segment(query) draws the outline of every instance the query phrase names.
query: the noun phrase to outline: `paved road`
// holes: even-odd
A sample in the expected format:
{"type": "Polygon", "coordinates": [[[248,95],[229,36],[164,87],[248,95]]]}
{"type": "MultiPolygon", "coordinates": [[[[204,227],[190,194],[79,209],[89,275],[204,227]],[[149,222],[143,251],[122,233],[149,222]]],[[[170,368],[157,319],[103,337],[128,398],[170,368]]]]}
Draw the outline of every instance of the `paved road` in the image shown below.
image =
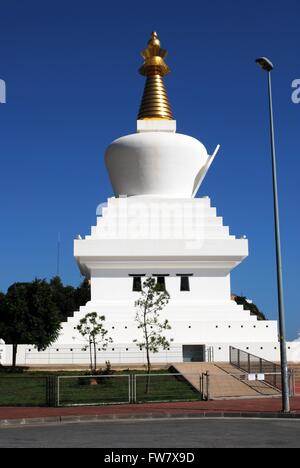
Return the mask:
{"type": "Polygon", "coordinates": [[[191,420],[183,419],[169,420],[124,421],[71,424],[36,427],[23,427],[11,429],[0,429],[0,448],[137,448],[202,448],[241,447],[300,448],[300,421],[294,420],[223,420],[211,419],[207,420],[199,419],[191,420]]]}

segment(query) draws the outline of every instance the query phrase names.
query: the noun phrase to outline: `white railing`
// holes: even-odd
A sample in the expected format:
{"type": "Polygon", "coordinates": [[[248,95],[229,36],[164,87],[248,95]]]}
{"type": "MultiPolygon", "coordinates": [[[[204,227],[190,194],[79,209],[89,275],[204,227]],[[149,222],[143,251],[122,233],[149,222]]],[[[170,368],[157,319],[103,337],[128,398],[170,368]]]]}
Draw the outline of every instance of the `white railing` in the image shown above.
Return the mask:
{"type": "Polygon", "coordinates": [[[76,376],[59,376],[57,379],[57,406],[97,406],[113,404],[122,404],[131,402],[131,382],[132,380],[130,375],[94,375],[86,376],[78,375],[76,376]]]}
{"type": "Polygon", "coordinates": [[[61,376],[57,377],[57,395],[56,402],[57,406],[94,406],[116,404],[173,401],[194,401],[201,400],[202,396],[200,392],[200,374],[194,374],[185,375],[178,373],[169,373],[137,374],[102,376],[97,375],[93,376],[61,376]]]}
{"type": "Polygon", "coordinates": [[[197,401],[202,400],[202,395],[200,392],[200,374],[198,373],[191,374],[171,373],[153,373],[149,374],[136,374],[133,376],[132,389],[132,399],[133,403],[153,402],[182,401],[197,401]]]}

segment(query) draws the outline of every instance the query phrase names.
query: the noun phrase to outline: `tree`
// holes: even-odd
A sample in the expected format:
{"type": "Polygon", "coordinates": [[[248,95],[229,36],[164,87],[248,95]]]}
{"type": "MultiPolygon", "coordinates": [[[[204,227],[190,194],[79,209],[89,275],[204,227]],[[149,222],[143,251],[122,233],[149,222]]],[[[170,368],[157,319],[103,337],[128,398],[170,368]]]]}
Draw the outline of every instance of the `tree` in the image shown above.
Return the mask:
{"type": "Polygon", "coordinates": [[[104,327],[105,316],[100,316],[95,312],[91,312],[86,315],[80,322],[77,328],[82,337],[89,343],[85,349],[89,348],[90,358],[90,366],[91,376],[97,372],[97,348],[99,348],[103,351],[107,349],[109,343],[113,342],[112,338],[108,337],[108,331],[104,327]]]}
{"type": "Polygon", "coordinates": [[[243,305],[244,309],[250,311],[251,315],[256,316],[257,316],[258,320],[261,321],[265,321],[267,320],[265,315],[258,307],[258,306],[253,303],[248,301],[246,297],[242,296],[235,296],[234,294],[233,298],[238,305],[243,305]]]}
{"type": "Polygon", "coordinates": [[[4,295],[1,291],[0,293],[0,340],[4,338],[3,337],[5,332],[5,324],[3,320],[4,303],[5,297],[5,293],[4,295]]]}
{"type": "MultiPolygon", "coordinates": [[[[156,282],[154,278],[148,278],[144,281],[141,293],[141,297],[135,302],[136,312],[136,320],[138,327],[142,332],[142,341],[134,340],[134,341],[140,349],[145,349],[147,360],[147,374],[151,374],[151,366],[150,353],[158,353],[160,349],[169,349],[170,343],[163,333],[171,328],[168,320],[160,321],[160,313],[165,307],[168,304],[170,297],[169,293],[161,288],[156,282]]],[[[146,394],[149,390],[149,378],[147,379],[146,394]]]]}
{"type": "Polygon", "coordinates": [[[75,291],[75,301],[76,309],[74,310],[79,310],[80,307],[86,305],[91,299],[91,289],[90,282],[88,279],[84,279],[84,280],[80,285],[75,291]]]}
{"type": "Polygon", "coordinates": [[[53,294],[53,299],[56,305],[60,312],[60,318],[61,322],[67,321],[69,316],[71,316],[77,309],[76,305],[75,296],[75,288],[71,286],[64,286],[59,276],[55,276],[57,277],[52,278],[50,282],[50,286],[53,294]]]}
{"type": "Polygon", "coordinates": [[[72,316],[77,309],[78,311],[80,307],[84,305],[89,301],[91,297],[90,288],[90,282],[86,279],[81,283],[79,287],[75,288],[71,286],[64,286],[60,277],[57,276],[51,279],[50,283],[51,289],[52,287],[54,301],[60,311],[61,318],[61,322],[64,322],[68,320],[68,317],[72,316]]]}
{"type": "Polygon", "coordinates": [[[39,351],[44,350],[54,342],[58,338],[60,329],[60,316],[59,311],[54,302],[51,287],[45,280],[36,280],[30,283],[14,283],[8,290],[6,295],[0,299],[0,324],[1,336],[7,344],[13,345],[13,355],[12,366],[16,367],[18,345],[23,344],[30,344],[36,346],[39,351]]]}

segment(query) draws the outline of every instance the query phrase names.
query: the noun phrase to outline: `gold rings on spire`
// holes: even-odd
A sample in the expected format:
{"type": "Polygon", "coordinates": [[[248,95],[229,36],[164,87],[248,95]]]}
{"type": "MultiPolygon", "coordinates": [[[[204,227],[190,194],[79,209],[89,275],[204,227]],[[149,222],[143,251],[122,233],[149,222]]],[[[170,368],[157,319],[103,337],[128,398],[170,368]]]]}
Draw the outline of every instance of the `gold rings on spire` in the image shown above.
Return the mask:
{"type": "Polygon", "coordinates": [[[163,80],[164,76],[170,73],[170,69],[167,65],[164,60],[167,55],[167,51],[161,48],[160,41],[156,32],[153,32],[151,38],[148,43],[148,47],[142,51],[142,56],[144,59],[144,63],[139,70],[140,74],[147,77],[144,92],[138,117],[139,120],[148,119],[156,119],[173,120],[172,110],[169,102],[166,89],[163,80]]]}

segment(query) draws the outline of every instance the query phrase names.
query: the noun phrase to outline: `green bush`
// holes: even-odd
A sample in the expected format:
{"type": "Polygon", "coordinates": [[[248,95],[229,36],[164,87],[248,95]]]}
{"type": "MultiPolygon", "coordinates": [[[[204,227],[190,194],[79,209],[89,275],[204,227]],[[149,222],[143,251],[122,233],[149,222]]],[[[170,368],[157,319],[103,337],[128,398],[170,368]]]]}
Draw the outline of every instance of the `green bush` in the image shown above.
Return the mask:
{"type": "Polygon", "coordinates": [[[28,368],[24,367],[3,366],[1,364],[0,367],[0,373],[5,374],[22,374],[28,370],[28,368]]]}

